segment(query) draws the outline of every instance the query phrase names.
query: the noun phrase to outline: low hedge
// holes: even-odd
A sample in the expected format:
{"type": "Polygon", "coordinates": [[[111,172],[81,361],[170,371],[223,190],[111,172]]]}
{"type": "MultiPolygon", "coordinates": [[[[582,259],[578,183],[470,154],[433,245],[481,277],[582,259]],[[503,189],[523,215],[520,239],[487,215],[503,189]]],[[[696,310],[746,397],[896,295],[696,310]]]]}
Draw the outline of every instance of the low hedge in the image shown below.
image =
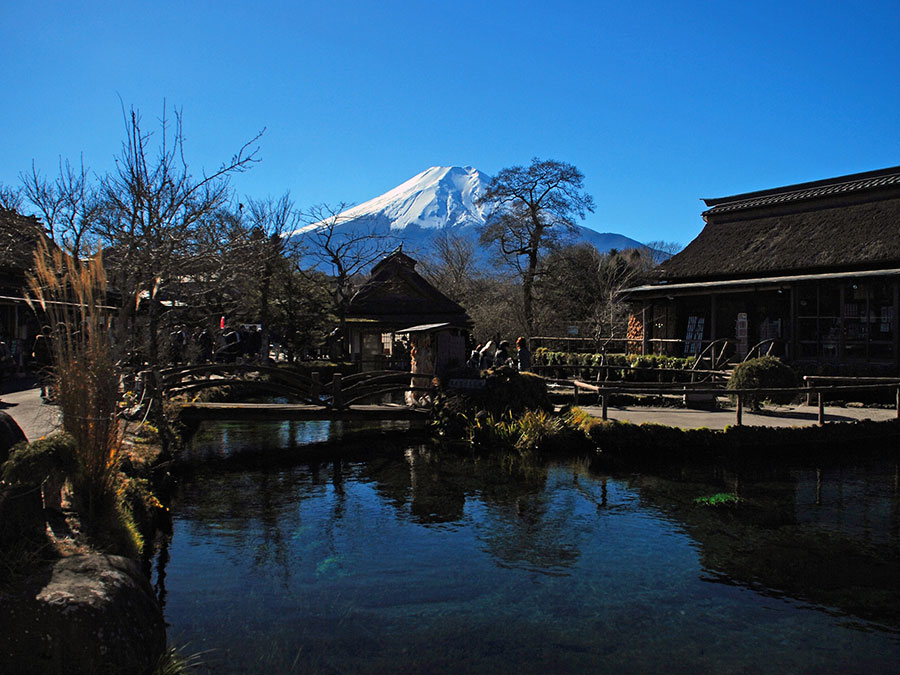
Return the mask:
{"type": "Polygon", "coordinates": [[[856,447],[864,440],[878,440],[868,446],[874,452],[884,450],[896,455],[896,448],[888,439],[900,437],[900,420],[877,422],[866,420],[856,422],[805,427],[762,427],[730,426],[723,430],[714,430],[706,428],[684,429],[651,423],[637,424],[612,420],[604,421],[590,416],[575,407],[570,413],[571,423],[577,425],[596,446],[600,458],[629,466],[675,461],[727,459],[739,460],[777,459],[811,457],[822,459],[830,450],[843,454],[848,446],[856,447]]]}
{"type": "Polygon", "coordinates": [[[551,351],[545,348],[537,348],[533,356],[533,366],[550,368],[561,367],[557,375],[563,377],[571,374],[571,367],[582,368],[581,377],[590,377],[592,370],[602,365],[609,366],[604,374],[605,379],[613,381],[674,381],[683,380],[688,374],[681,375],[662,370],[690,371],[694,363],[694,357],[683,358],[661,355],[582,353],[551,351]]]}

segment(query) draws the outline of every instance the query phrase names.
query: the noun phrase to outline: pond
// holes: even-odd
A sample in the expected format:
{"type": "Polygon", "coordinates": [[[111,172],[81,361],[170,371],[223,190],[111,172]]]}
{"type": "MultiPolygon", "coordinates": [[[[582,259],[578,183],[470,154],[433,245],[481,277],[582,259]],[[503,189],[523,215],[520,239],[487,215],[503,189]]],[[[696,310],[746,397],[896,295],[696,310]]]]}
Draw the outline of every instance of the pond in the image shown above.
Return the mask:
{"type": "MultiPolygon", "coordinates": [[[[182,481],[175,499],[173,534],[154,565],[154,582],[163,600],[171,641],[199,653],[212,673],[360,672],[674,672],[895,671],[900,660],[900,506],[896,463],[811,467],[681,468],[660,473],[608,475],[590,457],[538,465],[453,455],[424,445],[384,443],[362,455],[276,467],[196,472],[182,481]],[[694,500],[717,493],[737,494],[740,504],[711,507],[694,500]]],[[[323,439],[336,432],[326,424],[205,424],[195,439],[194,452],[230,454],[323,439]]]]}

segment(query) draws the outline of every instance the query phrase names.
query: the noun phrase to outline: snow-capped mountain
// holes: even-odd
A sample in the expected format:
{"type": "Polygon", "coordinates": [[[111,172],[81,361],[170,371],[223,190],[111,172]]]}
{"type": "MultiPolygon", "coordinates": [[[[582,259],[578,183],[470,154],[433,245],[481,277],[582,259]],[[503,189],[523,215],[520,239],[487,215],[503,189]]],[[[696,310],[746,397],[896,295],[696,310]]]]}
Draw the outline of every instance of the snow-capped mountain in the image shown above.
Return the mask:
{"type": "MultiPolygon", "coordinates": [[[[436,236],[448,232],[477,240],[480,226],[485,224],[487,214],[482,206],[477,204],[477,199],[486,192],[492,178],[472,167],[431,167],[380,196],[344,211],[338,216],[339,228],[346,231],[375,231],[393,239],[413,256],[429,254],[436,236]]],[[[622,235],[613,233],[600,233],[585,227],[578,226],[573,240],[590,242],[601,251],[644,247],[641,243],[622,235]]],[[[300,237],[317,225],[310,225],[290,235],[300,237]]]]}
{"type": "Polygon", "coordinates": [[[485,218],[483,207],[476,204],[476,200],[485,192],[491,179],[473,167],[432,167],[382,195],[350,209],[341,214],[341,220],[371,219],[375,218],[388,220],[391,231],[404,230],[410,227],[428,229],[438,229],[449,226],[456,228],[483,225],[485,218]]]}

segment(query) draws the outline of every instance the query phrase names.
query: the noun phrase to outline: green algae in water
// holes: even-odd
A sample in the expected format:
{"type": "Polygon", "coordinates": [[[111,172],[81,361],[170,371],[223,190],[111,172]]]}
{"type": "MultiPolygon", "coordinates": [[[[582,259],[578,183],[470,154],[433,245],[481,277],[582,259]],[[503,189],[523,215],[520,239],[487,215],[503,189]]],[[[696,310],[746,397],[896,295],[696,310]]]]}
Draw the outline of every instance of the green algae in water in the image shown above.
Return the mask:
{"type": "Polygon", "coordinates": [[[740,497],[732,493],[717,493],[712,495],[699,497],[694,500],[694,503],[699,505],[713,507],[732,507],[738,505],[742,501],[740,497]]]}
{"type": "Polygon", "coordinates": [[[340,554],[335,554],[327,557],[318,563],[316,567],[316,575],[321,576],[331,574],[347,575],[341,568],[341,565],[344,559],[344,556],[340,554]]]}

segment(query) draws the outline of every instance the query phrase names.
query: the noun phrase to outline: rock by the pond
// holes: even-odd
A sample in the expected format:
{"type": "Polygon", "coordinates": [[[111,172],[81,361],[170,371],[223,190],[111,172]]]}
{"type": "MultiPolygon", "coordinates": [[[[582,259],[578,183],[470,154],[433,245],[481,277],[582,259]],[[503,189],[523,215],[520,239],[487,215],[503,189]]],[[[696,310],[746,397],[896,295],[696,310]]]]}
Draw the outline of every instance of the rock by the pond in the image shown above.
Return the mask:
{"type": "Polygon", "coordinates": [[[135,562],[123,557],[99,554],[70,556],[57,561],[44,572],[13,590],[4,587],[0,593],[0,672],[54,674],[107,673],[138,674],[151,672],[166,644],[164,619],[149,583],[135,562]]]}
{"type": "Polygon", "coordinates": [[[16,443],[27,440],[24,433],[15,420],[9,414],[4,411],[0,411],[0,465],[9,458],[9,451],[16,443]]]}

